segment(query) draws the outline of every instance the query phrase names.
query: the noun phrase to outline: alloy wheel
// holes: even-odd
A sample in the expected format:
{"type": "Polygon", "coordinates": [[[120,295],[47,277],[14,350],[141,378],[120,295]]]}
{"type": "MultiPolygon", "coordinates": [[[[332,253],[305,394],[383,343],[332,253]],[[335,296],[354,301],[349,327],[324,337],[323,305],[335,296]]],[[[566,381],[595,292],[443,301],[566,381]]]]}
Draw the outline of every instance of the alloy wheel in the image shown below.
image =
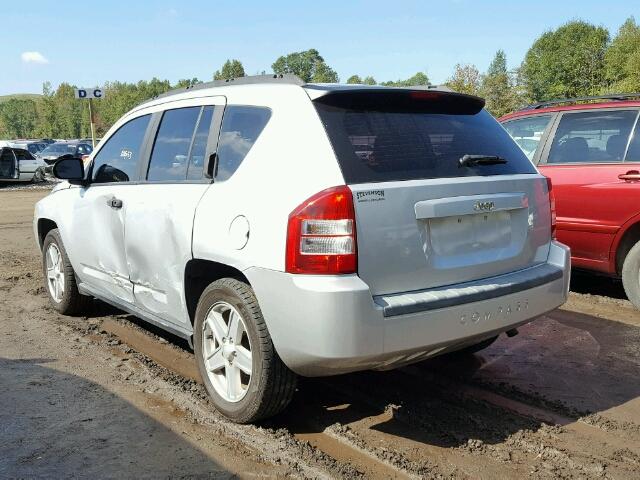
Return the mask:
{"type": "Polygon", "coordinates": [[[216,392],[226,401],[234,403],[240,401],[246,394],[251,380],[252,370],[252,360],[251,345],[244,320],[236,308],[226,302],[221,301],[212,306],[203,322],[202,349],[204,363],[208,377],[216,392]]]}
{"type": "Polygon", "coordinates": [[[47,283],[51,297],[56,303],[60,303],[63,300],[65,284],[64,267],[62,256],[58,246],[54,243],[50,243],[47,249],[46,254],[47,283]]]}

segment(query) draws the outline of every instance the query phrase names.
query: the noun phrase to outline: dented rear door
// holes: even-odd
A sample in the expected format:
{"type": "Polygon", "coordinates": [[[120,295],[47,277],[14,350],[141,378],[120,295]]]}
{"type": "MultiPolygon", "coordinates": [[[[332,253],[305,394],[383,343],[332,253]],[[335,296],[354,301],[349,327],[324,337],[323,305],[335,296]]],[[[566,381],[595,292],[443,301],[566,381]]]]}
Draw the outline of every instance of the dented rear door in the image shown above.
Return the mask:
{"type": "Polygon", "coordinates": [[[186,263],[192,258],[192,236],[194,216],[198,203],[212,182],[205,173],[216,149],[218,133],[225,103],[225,97],[210,97],[206,99],[193,99],[189,104],[156,113],[157,128],[148,162],[142,169],[141,175],[145,180],[128,194],[125,223],[125,251],[130,279],[133,285],[136,306],[163,320],[184,328],[191,328],[184,292],[184,279],[186,263]]]}

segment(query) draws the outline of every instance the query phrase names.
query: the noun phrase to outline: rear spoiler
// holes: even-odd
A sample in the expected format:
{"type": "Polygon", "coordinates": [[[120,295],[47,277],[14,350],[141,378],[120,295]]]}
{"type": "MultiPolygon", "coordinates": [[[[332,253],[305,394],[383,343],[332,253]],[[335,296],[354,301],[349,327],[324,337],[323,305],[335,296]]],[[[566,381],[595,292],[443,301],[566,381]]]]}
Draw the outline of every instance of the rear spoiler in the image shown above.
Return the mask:
{"type": "Polygon", "coordinates": [[[324,95],[318,96],[316,92],[312,99],[315,103],[319,103],[341,109],[369,111],[381,111],[393,113],[420,113],[473,115],[479,113],[485,105],[485,99],[470,95],[433,89],[415,88],[364,87],[360,88],[326,89],[324,95]]]}

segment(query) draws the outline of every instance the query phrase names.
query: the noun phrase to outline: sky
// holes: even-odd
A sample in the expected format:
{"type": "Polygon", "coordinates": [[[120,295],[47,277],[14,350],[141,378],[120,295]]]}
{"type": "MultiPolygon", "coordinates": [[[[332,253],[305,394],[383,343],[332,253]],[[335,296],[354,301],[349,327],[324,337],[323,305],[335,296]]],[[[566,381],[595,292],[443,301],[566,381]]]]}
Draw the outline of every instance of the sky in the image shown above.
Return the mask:
{"type": "Polygon", "coordinates": [[[276,1],[239,0],[171,1],[116,0],[95,3],[84,1],[4,1],[0,9],[4,28],[0,29],[0,95],[16,93],[41,93],[43,81],[50,81],[55,88],[61,81],[84,87],[101,86],[106,81],[135,81],[157,77],[174,82],[181,78],[211,79],[213,74],[229,57],[241,60],[248,75],[271,70],[271,64],[281,55],[315,47],[344,82],[351,74],[370,75],[379,81],[407,78],[419,71],[425,71],[434,85],[446,81],[457,63],[472,63],[484,72],[498,48],[506,51],[509,68],[518,67],[532,42],[541,34],[573,19],[581,19],[608,28],[612,35],[634,11],[631,0],[567,0],[537,0],[533,2],[488,0],[392,1],[276,1]]]}

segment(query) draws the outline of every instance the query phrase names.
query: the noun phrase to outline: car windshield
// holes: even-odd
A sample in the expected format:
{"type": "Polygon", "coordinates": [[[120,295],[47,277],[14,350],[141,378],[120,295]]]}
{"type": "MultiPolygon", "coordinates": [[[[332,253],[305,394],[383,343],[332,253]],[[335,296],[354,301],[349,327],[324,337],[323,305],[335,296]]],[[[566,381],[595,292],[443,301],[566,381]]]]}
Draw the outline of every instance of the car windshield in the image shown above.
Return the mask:
{"type": "Polygon", "coordinates": [[[40,153],[43,155],[57,155],[61,156],[61,155],[75,152],[76,146],[75,144],[66,144],[60,143],[58,144],[51,144],[40,153]]]}

